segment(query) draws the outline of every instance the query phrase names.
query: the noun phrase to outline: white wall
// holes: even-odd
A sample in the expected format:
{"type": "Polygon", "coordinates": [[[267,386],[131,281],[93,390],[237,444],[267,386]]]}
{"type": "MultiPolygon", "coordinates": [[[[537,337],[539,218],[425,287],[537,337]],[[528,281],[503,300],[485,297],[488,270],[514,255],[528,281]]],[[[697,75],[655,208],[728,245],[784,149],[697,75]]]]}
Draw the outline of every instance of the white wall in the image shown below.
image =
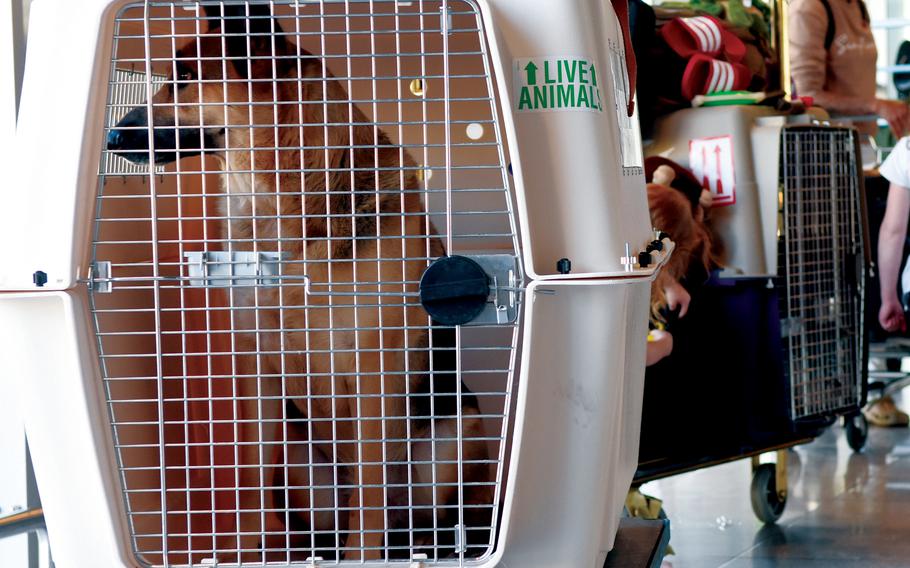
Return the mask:
{"type": "MultiPolygon", "coordinates": [[[[19,507],[25,508],[37,506],[37,491],[29,483],[30,478],[25,433],[17,399],[15,376],[5,375],[0,367],[0,515],[10,514],[19,507]]],[[[24,60],[24,31],[28,0],[0,0],[0,172],[9,172],[12,166],[5,161],[11,157],[14,141],[17,98],[17,88],[20,83],[24,60]]],[[[0,539],[0,566],[7,568],[38,567],[38,539],[33,535],[21,535],[16,537],[0,539]]],[[[9,183],[1,175],[0,183],[9,183]]]]}

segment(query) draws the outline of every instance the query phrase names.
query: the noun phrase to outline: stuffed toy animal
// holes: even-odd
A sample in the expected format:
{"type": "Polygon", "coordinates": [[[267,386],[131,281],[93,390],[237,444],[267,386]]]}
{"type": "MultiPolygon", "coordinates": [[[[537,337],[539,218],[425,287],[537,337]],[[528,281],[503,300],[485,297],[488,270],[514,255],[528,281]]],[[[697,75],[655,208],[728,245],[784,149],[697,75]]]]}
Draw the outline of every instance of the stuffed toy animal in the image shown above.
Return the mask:
{"type": "Polygon", "coordinates": [[[657,278],[652,289],[651,316],[657,321],[663,320],[660,314],[662,309],[679,310],[679,318],[687,314],[690,296],[680,282],[694,266],[701,266],[707,273],[716,262],[712,254],[710,234],[704,224],[705,212],[710,205],[710,198],[700,192],[697,200],[693,202],[687,195],[672,187],[677,173],[668,164],[662,164],[654,170],[651,183],[647,185],[649,208],[653,225],[668,234],[676,246],[673,254],[657,278]]]}
{"type": "Polygon", "coordinates": [[[702,188],[692,174],[674,162],[661,158],[647,158],[646,163],[646,175],[652,179],[647,185],[648,203],[653,226],[668,234],[675,244],[674,252],[655,280],[651,292],[651,318],[654,329],[649,333],[646,359],[646,365],[653,365],[672,352],[673,337],[665,328],[664,310],[678,311],[678,317],[684,317],[688,311],[691,297],[680,281],[696,266],[703,268],[706,273],[717,263],[712,253],[712,239],[704,221],[712,203],[710,192],[702,188]]]}

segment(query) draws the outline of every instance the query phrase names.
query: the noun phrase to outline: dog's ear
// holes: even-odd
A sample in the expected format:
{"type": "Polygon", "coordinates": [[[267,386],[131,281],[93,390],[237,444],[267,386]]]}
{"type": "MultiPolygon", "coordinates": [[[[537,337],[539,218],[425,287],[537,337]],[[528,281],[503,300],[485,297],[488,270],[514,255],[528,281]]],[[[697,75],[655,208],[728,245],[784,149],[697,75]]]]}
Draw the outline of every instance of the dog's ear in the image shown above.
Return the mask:
{"type": "Polygon", "coordinates": [[[202,6],[205,18],[203,19],[207,22],[209,31],[213,32],[221,28],[222,22],[222,12],[220,3],[216,4],[207,3],[202,6]]]}
{"type": "Polygon", "coordinates": [[[204,11],[208,24],[209,33],[223,33],[225,37],[226,57],[230,59],[239,75],[245,78],[254,77],[268,77],[272,75],[273,63],[280,76],[290,65],[290,61],[285,58],[291,52],[288,48],[289,44],[277,19],[273,15],[268,4],[250,2],[243,4],[204,4],[204,11]]]}

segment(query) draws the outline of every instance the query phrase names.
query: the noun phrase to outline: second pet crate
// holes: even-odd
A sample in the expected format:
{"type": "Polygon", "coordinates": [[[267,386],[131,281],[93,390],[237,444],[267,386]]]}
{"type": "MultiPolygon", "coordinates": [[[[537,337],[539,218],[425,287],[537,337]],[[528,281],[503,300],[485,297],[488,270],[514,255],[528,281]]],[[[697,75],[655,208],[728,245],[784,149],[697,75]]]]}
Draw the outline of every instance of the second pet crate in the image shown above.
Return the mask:
{"type": "MultiPolygon", "coordinates": [[[[691,283],[693,300],[686,317],[673,322],[675,352],[666,360],[647,370],[640,461],[635,483],[784,448],[813,439],[839,416],[845,416],[849,444],[858,451],[865,443],[866,424],[859,410],[865,400],[867,347],[864,305],[869,254],[863,186],[856,131],[823,125],[806,117],[783,117],[762,106],[682,110],[661,122],[650,153],[660,153],[693,168],[717,194],[712,165],[694,163],[702,157],[691,150],[706,141],[722,140],[734,171],[725,177],[727,194],[735,192],[735,199],[711,210],[710,219],[723,245],[726,267],[704,283],[691,283]]],[[[756,464],[752,490],[753,509],[761,520],[774,521],[782,512],[786,497],[785,465],[780,458],[777,466],[756,464]]]]}

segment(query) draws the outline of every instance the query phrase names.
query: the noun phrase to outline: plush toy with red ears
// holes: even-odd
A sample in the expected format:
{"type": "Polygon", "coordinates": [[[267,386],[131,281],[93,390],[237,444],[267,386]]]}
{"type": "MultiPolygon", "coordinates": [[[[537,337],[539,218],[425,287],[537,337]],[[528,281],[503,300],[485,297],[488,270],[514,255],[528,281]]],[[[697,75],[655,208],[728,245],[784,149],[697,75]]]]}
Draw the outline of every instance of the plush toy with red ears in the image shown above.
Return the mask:
{"type": "Polygon", "coordinates": [[[654,364],[672,351],[672,336],[662,329],[665,323],[664,310],[678,311],[678,317],[684,317],[688,310],[691,297],[681,281],[697,264],[707,272],[715,262],[713,258],[710,234],[704,224],[706,213],[711,204],[710,193],[702,189],[694,180],[694,176],[678,176],[676,168],[682,167],[662,158],[663,162],[654,165],[649,175],[651,182],[647,184],[648,201],[652,225],[669,235],[676,247],[668,262],[662,269],[652,286],[651,303],[652,322],[657,329],[652,331],[649,337],[647,364],[654,364]]]}

